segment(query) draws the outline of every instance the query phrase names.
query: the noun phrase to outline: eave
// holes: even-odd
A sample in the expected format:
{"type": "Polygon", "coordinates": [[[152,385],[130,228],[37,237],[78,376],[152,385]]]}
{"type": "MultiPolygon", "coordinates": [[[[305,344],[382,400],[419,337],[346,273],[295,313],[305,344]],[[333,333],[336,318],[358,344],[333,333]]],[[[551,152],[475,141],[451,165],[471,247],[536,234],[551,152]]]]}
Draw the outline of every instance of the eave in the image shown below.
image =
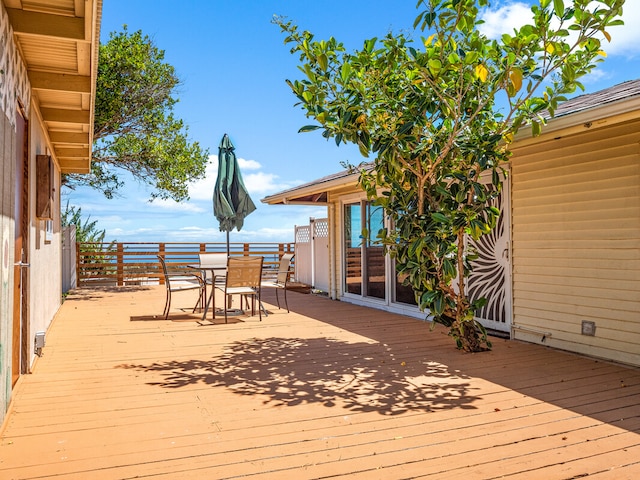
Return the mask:
{"type": "Polygon", "coordinates": [[[283,204],[290,205],[314,205],[318,206],[327,205],[330,193],[331,192],[350,186],[356,186],[360,173],[347,170],[330,175],[309,183],[298,186],[261,199],[262,203],[273,205],[283,204]]]}
{"type": "Polygon", "coordinates": [[[542,127],[540,136],[532,137],[530,128],[523,127],[516,136],[510,148],[513,150],[552,139],[556,139],[629,121],[640,119],[640,79],[623,83],[604,90],[579,96],[562,104],[553,118],[547,120],[547,124],[542,127]]]}
{"type": "Polygon", "coordinates": [[[95,102],[102,0],[3,0],[13,31],[15,42],[26,66],[32,93],[33,106],[44,126],[50,152],[63,173],[86,173],[90,171],[93,136],[94,108],[95,102]]]}

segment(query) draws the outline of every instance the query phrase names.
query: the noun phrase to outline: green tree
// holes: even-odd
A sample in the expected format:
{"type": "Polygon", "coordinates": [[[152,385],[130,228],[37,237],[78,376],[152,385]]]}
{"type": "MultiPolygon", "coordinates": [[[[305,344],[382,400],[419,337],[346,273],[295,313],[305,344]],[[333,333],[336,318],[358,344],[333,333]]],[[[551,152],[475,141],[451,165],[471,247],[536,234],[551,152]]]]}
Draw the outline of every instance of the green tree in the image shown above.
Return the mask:
{"type": "Polygon", "coordinates": [[[116,271],[115,266],[107,266],[114,262],[115,239],[108,244],[103,243],[107,231],[98,229],[97,220],[91,220],[90,215],[84,218],[80,207],[73,206],[67,201],[65,209],[61,214],[61,223],[63,227],[75,225],[76,229],[75,239],[84,258],[80,267],[84,273],[97,273],[101,274],[105,272],[115,275],[116,271]]]}
{"type": "Polygon", "coordinates": [[[178,100],[175,95],[179,82],[173,66],[164,61],[164,51],[157,48],[149,37],[139,31],[130,34],[125,26],[121,33],[112,32],[108,42],[100,46],[96,93],[93,155],[90,175],[69,174],[65,178],[65,184],[72,189],[80,185],[89,186],[103,192],[107,198],[112,198],[123,185],[122,172],[129,172],[134,178],[150,187],[152,198],[171,198],[178,201],[188,198],[188,183],[203,177],[209,153],[202,149],[197,142],[189,142],[188,129],[181,120],[174,117],[173,108],[178,100]]]}
{"type": "Polygon", "coordinates": [[[97,220],[91,221],[90,216],[83,218],[81,207],[71,206],[68,201],[61,215],[61,223],[63,227],[75,225],[76,229],[76,242],[88,242],[103,243],[106,234],[106,230],[100,230],[97,225],[97,220]]]}
{"type": "Polygon", "coordinates": [[[488,4],[487,0],[419,0],[415,26],[429,35],[415,43],[401,34],[366,40],[362,49],[349,54],[336,39],[319,40],[282,18],[275,18],[294,54],[299,54],[303,80],[287,81],[308,116],[319,123],[300,128],[302,132],[320,129],[324,137],[357,144],[363,156],[376,155],[368,168],[360,168],[360,183],[371,201],[383,207],[393,227],[377,232],[377,238],[395,260],[399,276],[413,288],[418,305],[436,321],[448,327],[459,348],[473,352],[492,347],[483,328],[474,319],[474,313],[486,300],[469,301],[466,282],[475,254],[465,244],[466,235],[476,239],[492,230],[500,212],[490,202],[500,191],[509,144],[520,127],[530,124],[537,135],[546,114],[552,115],[564,97],[582,86],[578,79],[591,71],[602,58],[601,39],[609,39],[607,28],[619,24],[624,0],[575,0],[567,7],[562,0],[542,0],[531,8],[532,22],[494,41],[479,33],[480,9],[488,4]]]}

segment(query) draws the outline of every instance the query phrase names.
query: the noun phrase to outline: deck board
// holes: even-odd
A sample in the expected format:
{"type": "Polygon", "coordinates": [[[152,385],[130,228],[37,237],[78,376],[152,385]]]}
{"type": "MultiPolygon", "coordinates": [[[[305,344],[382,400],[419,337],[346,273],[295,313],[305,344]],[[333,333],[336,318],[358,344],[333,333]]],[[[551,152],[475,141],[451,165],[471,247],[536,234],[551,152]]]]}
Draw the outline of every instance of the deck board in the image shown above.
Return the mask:
{"type": "MultiPolygon", "coordinates": [[[[205,325],[197,324],[198,316],[174,309],[168,322],[156,316],[162,310],[164,291],[156,286],[78,290],[66,300],[48,333],[44,356],[37,360],[33,373],[20,379],[0,438],[0,479],[232,479],[313,479],[328,478],[373,479],[446,478],[569,479],[587,476],[603,480],[640,478],[640,370],[520,342],[494,339],[494,350],[473,355],[458,352],[444,330],[414,319],[302,293],[289,293],[291,313],[275,308],[273,297],[265,296],[268,317],[240,317],[205,325]]],[[[174,305],[192,305],[195,300],[186,293],[174,305]]]]}

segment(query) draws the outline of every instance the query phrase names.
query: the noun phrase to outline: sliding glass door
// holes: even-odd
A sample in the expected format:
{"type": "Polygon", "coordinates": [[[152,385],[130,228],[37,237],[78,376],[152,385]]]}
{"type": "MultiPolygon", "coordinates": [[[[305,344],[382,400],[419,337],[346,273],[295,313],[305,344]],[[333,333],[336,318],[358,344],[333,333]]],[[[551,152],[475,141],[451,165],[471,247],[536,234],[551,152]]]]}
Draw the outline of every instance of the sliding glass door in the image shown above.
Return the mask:
{"type": "Polygon", "coordinates": [[[385,258],[382,245],[377,242],[377,234],[384,226],[384,216],[382,207],[374,206],[364,201],[344,205],[344,241],[345,263],[345,292],[362,296],[382,299],[386,299],[385,268],[385,258]]]}

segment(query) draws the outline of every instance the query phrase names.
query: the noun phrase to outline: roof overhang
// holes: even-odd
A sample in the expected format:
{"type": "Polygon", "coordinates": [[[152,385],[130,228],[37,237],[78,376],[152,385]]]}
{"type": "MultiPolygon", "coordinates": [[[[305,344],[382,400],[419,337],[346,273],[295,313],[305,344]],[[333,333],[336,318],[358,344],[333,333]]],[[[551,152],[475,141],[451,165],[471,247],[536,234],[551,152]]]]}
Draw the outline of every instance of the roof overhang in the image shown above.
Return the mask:
{"type": "Polygon", "coordinates": [[[93,136],[94,108],[95,102],[102,0],[3,0],[13,31],[16,43],[26,67],[31,88],[33,105],[44,126],[51,153],[63,173],[86,173],[90,171],[93,136]]]}
{"type": "Polygon", "coordinates": [[[261,202],[271,205],[285,204],[286,205],[328,205],[330,192],[352,186],[356,186],[360,175],[358,171],[355,172],[348,170],[343,171],[291,189],[286,190],[270,196],[261,199],[261,202]]]}
{"type": "MultiPolygon", "coordinates": [[[[548,120],[546,125],[542,127],[540,136],[532,137],[530,128],[523,127],[514,138],[514,143],[510,146],[511,150],[552,139],[565,137],[629,121],[640,119],[640,96],[636,90],[636,96],[622,97],[608,103],[604,103],[560,115],[548,120]]],[[[625,84],[634,84],[637,90],[640,89],[640,82],[626,82],[625,84]]],[[[613,87],[602,92],[608,92],[617,88],[613,87]]],[[[602,93],[596,92],[594,96],[602,93]]]]}

